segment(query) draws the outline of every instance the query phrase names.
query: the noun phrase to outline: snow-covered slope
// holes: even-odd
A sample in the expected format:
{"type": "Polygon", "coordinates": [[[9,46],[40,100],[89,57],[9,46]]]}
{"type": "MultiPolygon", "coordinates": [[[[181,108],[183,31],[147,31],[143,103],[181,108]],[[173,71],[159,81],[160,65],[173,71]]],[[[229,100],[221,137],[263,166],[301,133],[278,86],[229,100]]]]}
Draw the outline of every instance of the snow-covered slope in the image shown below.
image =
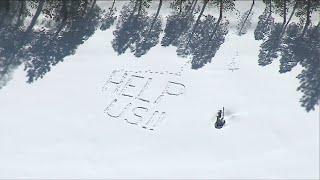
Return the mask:
{"type": "Polygon", "coordinates": [[[198,70],[191,70],[189,60],[177,57],[174,47],[164,48],[158,45],[143,57],[137,58],[129,53],[119,56],[113,50],[110,43],[113,38],[111,31],[98,31],[78,49],[75,55],[67,57],[63,63],[59,63],[42,79],[30,84],[26,83],[25,73],[22,67],[16,70],[11,81],[0,92],[0,178],[137,178],[192,178],[196,179],[205,178],[225,179],[234,178],[274,178],[315,179],[319,178],[319,110],[308,112],[300,106],[299,99],[301,95],[296,89],[299,83],[296,77],[302,69],[298,67],[285,74],[279,74],[277,62],[265,67],[258,66],[257,60],[260,42],[254,40],[252,30],[240,38],[231,31],[226,37],[226,41],[221,47],[211,63],[198,70]],[[226,111],[226,125],[221,129],[214,129],[215,113],[223,107],[226,111]]]}
{"type": "MultiPolygon", "coordinates": [[[[78,49],[76,55],[68,57],[65,62],[57,65],[45,78],[30,85],[26,84],[23,69],[17,70],[13,79],[0,93],[1,108],[0,133],[0,178],[14,178],[18,177],[31,178],[258,178],[319,178],[319,119],[317,110],[307,114],[298,102],[300,95],[296,90],[298,82],[296,78],[299,68],[282,76],[277,71],[277,64],[262,68],[257,65],[258,42],[252,39],[252,32],[240,38],[233,38],[233,34],[227,35],[227,40],[218,52],[212,63],[199,70],[190,70],[186,59],[176,57],[174,48],[164,48],[157,46],[142,58],[136,59],[129,54],[117,56],[108,43],[112,37],[106,32],[98,32],[78,49]],[[113,92],[114,84],[107,83],[114,70],[119,70],[111,79],[115,82],[121,78],[119,74],[125,71],[132,80],[129,88],[118,94],[113,92]],[[162,120],[157,123],[153,131],[143,128],[143,123],[129,124],[128,121],[137,122],[138,115],[143,117],[142,121],[148,121],[154,112],[164,113],[162,120]],[[226,126],[218,131],[213,124],[217,110],[223,106],[226,110],[226,126]],[[132,104],[122,116],[113,118],[108,115],[106,109],[114,99],[118,99],[115,110],[109,112],[114,115],[125,105],[132,104]],[[143,98],[150,99],[150,104],[134,98],[151,77],[151,82],[143,92],[143,98]],[[228,69],[233,57],[235,57],[235,66],[240,69],[233,71],[228,69]],[[152,99],[164,95],[159,103],[153,103],[152,99]],[[243,46],[242,38],[246,38],[246,46],[243,46]],[[134,97],[122,96],[123,92],[134,97]],[[173,74],[180,71],[183,66],[181,75],[173,74]],[[149,112],[142,108],[136,107],[147,107],[149,112]],[[176,82],[168,86],[168,82],[176,82]]],[[[129,78],[124,78],[124,86],[129,78]]]]}

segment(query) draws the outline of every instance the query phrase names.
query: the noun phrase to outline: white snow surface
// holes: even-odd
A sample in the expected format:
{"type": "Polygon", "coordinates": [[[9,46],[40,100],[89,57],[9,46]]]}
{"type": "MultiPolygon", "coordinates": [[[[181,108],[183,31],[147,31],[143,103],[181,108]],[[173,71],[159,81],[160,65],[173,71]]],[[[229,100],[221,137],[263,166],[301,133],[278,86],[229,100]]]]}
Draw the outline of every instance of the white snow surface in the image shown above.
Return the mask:
{"type": "Polygon", "coordinates": [[[239,38],[231,32],[211,63],[198,70],[191,70],[190,65],[186,65],[180,77],[169,73],[178,71],[188,60],[176,56],[175,47],[164,48],[159,45],[150,50],[148,54],[138,59],[129,53],[118,56],[113,50],[110,43],[112,39],[111,30],[103,32],[98,31],[83,45],[78,48],[75,55],[67,57],[64,62],[57,65],[42,79],[30,85],[26,83],[25,73],[22,67],[16,70],[13,79],[0,92],[0,178],[137,178],[192,178],[196,179],[207,178],[223,179],[236,178],[272,178],[319,179],[319,114],[318,110],[307,113],[300,105],[299,100],[302,94],[295,89],[300,85],[296,77],[301,70],[299,67],[286,74],[279,74],[277,62],[265,67],[259,67],[257,61],[260,42],[253,39],[252,31],[239,38]],[[143,81],[132,82],[137,88],[129,88],[125,93],[137,95],[147,79],[152,78],[150,86],[144,92],[145,97],[152,99],[164,93],[164,98],[144,115],[143,122],[156,111],[166,113],[152,131],[142,127],[143,123],[133,124],[127,123],[137,117],[132,113],[143,114],[143,109],[132,111],[133,107],[151,107],[150,103],[146,104],[139,100],[112,93],[113,84],[107,84],[107,89],[102,90],[112,72],[121,69],[128,72],[129,78],[133,73],[142,77],[143,81]],[[118,98],[117,111],[123,110],[121,106],[133,103],[120,118],[112,118],[105,111],[114,98],[118,98]],[[213,128],[217,110],[224,106],[226,111],[226,125],[220,130],[213,128]],[[232,72],[227,68],[238,50],[239,54],[235,59],[238,70],[232,72]],[[179,83],[177,86],[170,86],[168,91],[163,91],[169,81],[179,83]],[[170,95],[166,92],[175,93],[179,95],[170,95]]]}

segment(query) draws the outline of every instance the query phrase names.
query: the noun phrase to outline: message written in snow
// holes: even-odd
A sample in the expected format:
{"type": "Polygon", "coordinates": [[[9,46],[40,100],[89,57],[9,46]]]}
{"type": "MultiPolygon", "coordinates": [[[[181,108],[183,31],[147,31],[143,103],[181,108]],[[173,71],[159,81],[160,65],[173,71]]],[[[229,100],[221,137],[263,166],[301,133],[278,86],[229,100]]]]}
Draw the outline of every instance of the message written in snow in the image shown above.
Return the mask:
{"type": "Polygon", "coordinates": [[[104,111],[107,116],[109,117],[123,120],[131,124],[140,126],[146,129],[152,130],[164,120],[166,114],[165,109],[168,98],[171,97],[178,96],[184,93],[186,86],[176,80],[180,77],[180,73],[145,71],[136,71],[114,70],[103,87],[103,92],[107,92],[108,97],[111,97],[110,101],[107,105],[104,111]]]}

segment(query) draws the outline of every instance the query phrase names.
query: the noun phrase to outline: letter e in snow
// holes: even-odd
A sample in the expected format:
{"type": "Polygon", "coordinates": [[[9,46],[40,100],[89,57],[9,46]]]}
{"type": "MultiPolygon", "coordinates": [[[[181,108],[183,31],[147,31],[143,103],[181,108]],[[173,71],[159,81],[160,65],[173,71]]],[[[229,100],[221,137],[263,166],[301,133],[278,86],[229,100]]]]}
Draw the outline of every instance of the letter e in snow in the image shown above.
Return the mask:
{"type": "Polygon", "coordinates": [[[131,75],[131,77],[128,81],[124,87],[122,91],[122,95],[125,96],[130,97],[134,97],[133,93],[136,92],[136,95],[139,91],[138,87],[136,83],[137,83],[137,80],[140,81],[144,79],[144,77],[143,76],[131,75]]]}

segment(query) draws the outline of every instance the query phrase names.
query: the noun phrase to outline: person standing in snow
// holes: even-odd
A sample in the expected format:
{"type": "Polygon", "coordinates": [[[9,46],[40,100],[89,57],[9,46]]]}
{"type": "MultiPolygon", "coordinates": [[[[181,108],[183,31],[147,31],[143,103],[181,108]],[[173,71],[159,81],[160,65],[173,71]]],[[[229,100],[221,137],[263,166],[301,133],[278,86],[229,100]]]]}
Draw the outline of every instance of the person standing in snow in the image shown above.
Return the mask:
{"type": "Polygon", "coordinates": [[[217,114],[217,118],[215,124],[215,128],[220,129],[224,126],[225,122],[224,117],[224,110],[223,112],[224,108],[223,107],[223,110],[219,110],[217,114]]]}

